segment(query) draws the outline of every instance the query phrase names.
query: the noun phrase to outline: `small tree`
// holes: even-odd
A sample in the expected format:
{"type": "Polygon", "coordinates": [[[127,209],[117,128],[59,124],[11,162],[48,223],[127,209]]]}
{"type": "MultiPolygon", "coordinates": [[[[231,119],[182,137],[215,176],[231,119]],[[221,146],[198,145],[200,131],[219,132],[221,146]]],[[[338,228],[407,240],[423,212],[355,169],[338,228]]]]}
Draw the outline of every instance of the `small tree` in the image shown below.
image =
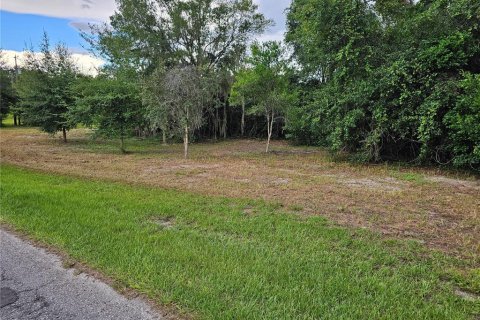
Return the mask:
{"type": "Polygon", "coordinates": [[[234,106],[241,106],[241,136],[244,136],[245,132],[245,125],[246,103],[250,104],[251,93],[253,92],[253,88],[249,87],[254,83],[254,79],[250,79],[254,74],[250,69],[244,68],[237,73],[235,77],[235,81],[231,89],[230,98],[230,103],[234,106]]]}
{"type": "Polygon", "coordinates": [[[209,85],[208,77],[204,74],[194,67],[174,67],[166,72],[161,83],[162,101],[162,110],[167,110],[172,119],[172,127],[183,135],[184,149],[184,157],[188,158],[189,135],[200,127],[203,122],[203,109],[207,102],[211,101],[211,85],[209,85]]]}
{"type": "Polygon", "coordinates": [[[78,92],[78,96],[75,107],[70,113],[70,117],[75,120],[95,129],[97,134],[110,138],[120,138],[120,150],[125,154],[125,139],[143,119],[143,115],[138,87],[136,83],[121,78],[102,75],[95,78],[82,78],[75,87],[78,92]]]}
{"type": "Polygon", "coordinates": [[[249,113],[260,115],[265,115],[267,124],[267,139],[266,152],[268,152],[273,130],[274,122],[279,118],[283,117],[285,109],[294,102],[296,96],[289,86],[287,74],[287,66],[286,62],[283,58],[283,50],[281,46],[278,42],[267,42],[262,44],[256,43],[251,46],[251,55],[247,60],[249,67],[238,74],[234,85],[232,94],[235,102],[241,101],[243,108],[246,100],[252,103],[249,113]]]}
{"type": "Polygon", "coordinates": [[[64,44],[57,44],[53,52],[50,48],[49,40],[46,32],[40,45],[41,54],[37,55],[30,51],[26,53],[26,62],[24,68],[18,77],[15,83],[15,87],[18,93],[20,101],[19,106],[22,112],[25,122],[33,125],[37,125],[44,131],[53,134],[59,131],[63,132],[63,140],[67,142],[67,132],[74,124],[68,121],[67,116],[68,109],[74,103],[74,94],[72,90],[72,86],[78,73],[70,53],[64,44]]]}

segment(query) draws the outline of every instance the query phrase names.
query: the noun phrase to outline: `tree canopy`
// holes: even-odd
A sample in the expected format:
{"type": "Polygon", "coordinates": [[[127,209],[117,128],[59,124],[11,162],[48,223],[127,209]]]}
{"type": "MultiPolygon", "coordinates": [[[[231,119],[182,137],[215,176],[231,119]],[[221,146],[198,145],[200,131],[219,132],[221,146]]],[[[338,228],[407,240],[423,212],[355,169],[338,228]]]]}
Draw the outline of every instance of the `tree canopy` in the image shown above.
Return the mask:
{"type": "Polygon", "coordinates": [[[141,108],[141,103],[139,87],[136,82],[126,81],[121,75],[113,76],[104,75],[94,78],[85,77],[76,83],[75,89],[78,93],[76,104],[76,108],[71,111],[69,116],[77,122],[80,122],[94,129],[96,134],[106,137],[120,139],[120,150],[125,153],[125,138],[131,135],[132,130],[142,125],[143,117],[143,112],[141,108]]]}
{"type": "Polygon", "coordinates": [[[480,70],[480,4],[473,0],[400,1],[386,0],[372,2],[357,0],[294,0],[288,13],[288,30],[286,39],[293,49],[293,58],[298,62],[301,72],[302,103],[290,128],[290,133],[298,140],[354,153],[358,159],[378,161],[383,160],[405,160],[420,163],[453,163],[459,166],[479,167],[480,159],[474,154],[479,147],[478,140],[465,132],[458,134],[460,124],[478,119],[479,109],[472,87],[480,70]],[[469,97],[470,107],[465,106],[465,96],[469,97]]]}
{"type": "Polygon", "coordinates": [[[26,53],[26,62],[15,83],[15,88],[18,93],[19,99],[18,103],[25,123],[38,126],[44,131],[53,134],[59,131],[63,131],[63,138],[66,142],[66,133],[74,124],[69,121],[66,115],[69,109],[74,103],[74,93],[72,90],[72,86],[75,81],[78,71],[72,58],[70,53],[64,44],[58,43],[52,51],[48,37],[44,32],[44,36],[40,44],[40,54],[34,54],[32,49],[26,53]]]}
{"type": "Polygon", "coordinates": [[[133,65],[141,70],[152,71],[160,61],[167,66],[174,66],[178,64],[195,66],[201,68],[214,68],[220,65],[228,65],[235,62],[241,54],[245,51],[247,43],[252,37],[263,32],[271,22],[257,11],[257,5],[251,0],[196,0],[192,1],[174,0],[117,0],[118,10],[111,18],[110,26],[96,27],[93,35],[84,32],[84,37],[102,54],[113,63],[133,65]]]}

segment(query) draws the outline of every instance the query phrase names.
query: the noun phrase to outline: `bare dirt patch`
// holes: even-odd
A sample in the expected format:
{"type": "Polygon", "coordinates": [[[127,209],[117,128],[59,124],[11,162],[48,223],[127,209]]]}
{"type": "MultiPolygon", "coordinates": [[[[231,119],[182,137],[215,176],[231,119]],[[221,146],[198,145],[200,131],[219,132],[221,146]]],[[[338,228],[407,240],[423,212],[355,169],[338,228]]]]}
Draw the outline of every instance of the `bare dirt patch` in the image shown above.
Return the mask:
{"type": "Polygon", "coordinates": [[[455,188],[469,190],[469,189],[474,190],[479,190],[480,192],[480,182],[478,181],[472,181],[457,179],[441,176],[434,176],[426,178],[429,181],[436,182],[436,183],[449,185],[455,188]]]}
{"type": "Polygon", "coordinates": [[[264,154],[264,141],[252,140],[238,140],[214,143],[200,143],[191,145],[190,159],[184,160],[182,156],[182,145],[161,146],[159,141],[129,140],[127,145],[132,151],[125,155],[119,152],[115,142],[100,140],[92,142],[85,130],[73,130],[69,135],[70,141],[66,145],[58,139],[39,132],[35,129],[2,129],[0,133],[1,162],[42,171],[98,179],[108,180],[189,191],[209,195],[262,199],[280,203],[286,208],[294,206],[303,208],[297,214],[312,215],[324,215],[342,225],[373,229],[389,236],[414,239],[431,247],[480,262],[480,192],[478,180],[471,176],[454,176],[437,170],[400,168],[381,165],[354,165],[342,162],[333,162],[329,157],[328,153],[319,148],[293,147],[282,141],[272,141],[273,154],[264,154]],[[401,175],[421,176],[425,183],[400,179],[401,175]]]}
{"type": "Polygon", "coordinates": [[[172,229],[174,226],[175,222],[174,218],[170,217],[164,217],[162,218],[153,218],[152,217],[151,222],[157,225],[163,229],[172,229]]]}
{"type": "Polygon", "coordinates": [[[455,294],[465,300],[474,302],[476,301],[480,301],[480,296],[476,294],[471,293],[460,289],[456,289],[455,292],[455,294]]]}
{"type": "Polygon", "coordinates": [[[372,190],[383,191],[400,191],[406,187],[407,185],[393,178],[382,178],[372,179],[365,178],[361,179],[345,179],[341,182],[350,187],[367,188],[372,190]]]}

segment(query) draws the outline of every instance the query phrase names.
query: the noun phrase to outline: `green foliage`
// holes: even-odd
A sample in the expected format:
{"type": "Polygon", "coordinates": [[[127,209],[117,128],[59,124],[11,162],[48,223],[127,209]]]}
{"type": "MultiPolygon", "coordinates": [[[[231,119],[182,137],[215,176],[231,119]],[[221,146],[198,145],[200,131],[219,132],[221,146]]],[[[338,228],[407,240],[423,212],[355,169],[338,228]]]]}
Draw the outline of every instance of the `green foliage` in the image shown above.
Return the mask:
{"type": "MultiPolygon", "coordinates": [[[[180,135],[186,142],[189,135],[227,137],[227,129],[235,136],[235,125],[244,134],[248,114],[252,136],[267,133],[267,151],[275,122],[278,133],[299,142],[324,146],[335,152],[347,153],[359,161],[404,161],[426,164],[434,163],[478,170],[480,166],[478,100],[478,76],[480,72],[480,3],[475,0],[398,1],[394,0],[293,0],[287,15],[288,30],[286,38],[293,60],[287,61],[285,48],[275,41],[252,45],[249,56],[245,58],[247,43],[270,24],[251,0],[140,0],[117,0],[118,10],[111,18],[111,26],[92,26],[94,33],[83,35],[97,52],[109,61],[102,72],[112,75],[98,80],[81,80],[80,90],[79,105],[69,112],[76,95],[71,89],[77,75],[66,48],[60,45],[52,52],[46,36],[41,46],[43,55],[39,58],[32,53],[15,86],[21,100],[15,106],[26,122],[51,133],[68,130],[79,119],[98,127],[98,132],[109,136],[124,137],[132,128],[161,130],[166,142],[166,133],[180,135]],[[242,106],[241,115],[229,105],[242,106]],[[136,83],[139,78],[144,79],[141,89],[136,83]],[[90,120],[86,121],[82,115],[89,114],[90,120]]],[[[2,117],[13,105],[9,100],[8,77],[2,77],[2,117]]]]}
{"type": "Polygon", "coordinates": [[[144,96],[144,102],[147,106],[147,117],[152,125],[156,126],[165,131],[170,129],[179,136],[183,136],[185,147],[185,157],[187,157],[189,140],[189,136],[203,125],[205,106],[210,104],[213,98],[217,78],[211,78],[209,72],[203,72],[195,67],[191,66],[177,66],[167,70],[157,68],[145,83],[144,96]]]}
{"type": "Polygon", "coordinates": [[[103,136],[111,138],[119,138],[121,141],[120,150],[125,153],[124,138],[131,135],[133,130],[143,122],[143,110],[141,107],[140,93],[138,84],[134,81],[117,76],[117,77],[101,75],[94,78],[85,77],[80,79],[75,86],[75,90],[78,94],[75,106],[69,113],[70,118],[87,126],[94,128],[96,133],[103,136]]]}
{"type": "Polygon", "coordinates": [[[163,67],[158,67],[144,80],[142,88],[142,99],[143,103],[146,107],[146,117],[152,129],[161,129],[164,133],[169,130],[170,116],[169,108],[167,104],[165,104],[163,99],[165,93],[162,85],[165,75],[165,71],[163,67]]]}
{"type": "Polygon", "coordinates": [[[92,45],[112,63],[125,66],[132,65],[148,73],[158,66],[159,61],[169,68],[179,64],[195,66],[201,68],[211,68],[234,64],[245,50],[247,44],[251,37],[262,32],[271,22],[261,14],[257,12],[257,5],[250,0],[197,0],[193,1],[173,0],[158,0],[154,1],[144,0],[117,0],[118,10],[111,18],[111,26],[95,27],[93,36],[87,33],[82,34],[92,45]]]}
{"type": "MultiPolygon", "coordinates": [[[[203,112],[201,124],[208,126],[213,124],[213,128],[203,127],[203,134],[212,132],[216,139],[217,131],[226,138],[227,134],[227,120],[232,117],[226,112],[229,106],[228,95],[234,70],[237,69],[251,39],[265,30],[272,23],[257,11],[258,7],[252,0],[196,0],[192,1],[174,0],[139,0],[117,0],[118,10],[111,18],[110,25],[92,26],[94,33],[84,33],[83,37],[91,44],[92,48],[109,62],[107,68],[114,70],[118,68],[131,70],[145,79],[142,99],[146,108],[147,124],[155,130],[160,129],[164,135],[167,131],[171,134],[178,134],[178,119],[173,119],[172,110],[180,110],[181,108],[166,110],[166,104],[161,102],[165,93],[160,92],[161,83],[158,72],[164,73],[163,77],[173,70],[192,68],[203,74],[202,79],[207,74],[213,92],[209,92],[213,99],[209,96],[205,97],[208,103],[202,106],[203,112]],[[223,106],[223,114],[219,116],[219,110],[223,106]]],[[[200,127],[191,125],[193,134],[200,127]]]]}
{"type": "Polygon", "coordinates": [[[294,0],[289,12],[287,40],[293,49],[294,57],[301,66],[301,105],[291,113],[290,135],[301,142],[312,143],[329,147],[335,151],[345,151],[356,153],[355,157],[365,161],[396,160],[405,160],[423,163],[452,163],[456,166],[478,168],[478,123],[476,76],[480,71],[480,4],[475,0],[402,2],[386,0],[375,1],[373,7],[360,0],[294,0]],[[468,130],[459,128],[468,123],[468,130]]]}
{"type": "Polygon", "coordinates": [[[253,74],[250,69],[245,68],[238,71],[235,75],[235,80],[232,86],[230,96],[230,103],[235,106],[239,106],[243,104],[250,103],[245,100],[251,97],[249,93],[255,88],[250,88],[250,86],[254,81],[252,78],[253,74]]]}
{"type": "Polygon", "coordinates": [[[177,124],[177,128],[181,133],[185,130],[196,130],[201,126],[203,119],[203,109],[207,101],[211,95],[208,89],[208,78],[194,67],[175,67],[167,72],[163,78],[160,87],[163,94],[162,104],[166,104],[166,108],[173,117],[177,124]]]}
{"type": "Polygon", "coordinates": [[[292,89],[288,77],[288,70],[281,44],[276,42],[266,42],[262,44],[256,43],[251,46],[251,55],[247,60],[249,67],[243,70],[237,74],[236,80],[232,87],[232,93],[233,103],[237,104],[246,102],[250,104],[249,114],[265,115],[267,122],[267,133],[268,135],[267,148],[268,153],[268,146],[272,133],[273,123],[277,120],[285,115],[288,108],[295,103],[296,94],[292,89]]]}
{"type": "Polygon", "coordinates": [[[457,166],[470,166],[475,167],[480,165],[480,74],[473,75],[467,73],[464,78],[460,83],[460,93],[456,100],[455,106],[447,112],[443,120],[445,125],[448,129],[449,135],[448,137],[450,142],[448,145],[449,150],[453,155],[453,163],[457,166]]]}
{"type": "Polygon", "coordinates": [[[6,118],[6,117],[10,112],[12,108],[16,103],[18,99],[17,93],[13,86],[13,79],[14,75],[12,71],[2,67],[0,70],[0,127],[1,125],[1,121],[6,118]]]}
{"type": "Polygon", "coordinates": [[[40,55],[36,55],[31,51],[27,52],[27,59],[26,64],[17,79],[14,86],[18,93],[19,99],[19,107],[24,120],[28,124],[38,126],[44,131],[53,134],[59,131],[63,131],[66,140],[66,130],[69,130],[74,124],[67,120],[67,112],[74,102],[74,93],[72,90],[72,86],[75,81],[77,73],[74,63],[68,50],[63,44],[57,44],[54,50],[52,51],[49,44],[49,40],[45,32],[40,47],[41,51],[40,55]]]}

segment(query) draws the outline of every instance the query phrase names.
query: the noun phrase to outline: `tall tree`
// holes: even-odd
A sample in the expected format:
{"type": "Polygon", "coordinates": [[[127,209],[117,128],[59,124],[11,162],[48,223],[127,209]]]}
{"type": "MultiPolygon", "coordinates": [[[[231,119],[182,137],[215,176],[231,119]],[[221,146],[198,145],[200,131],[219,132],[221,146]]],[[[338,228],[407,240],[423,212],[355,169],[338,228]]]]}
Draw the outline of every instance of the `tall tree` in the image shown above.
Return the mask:
{"type": "Polygon", "coordinates": [[[4,118],[9,114],[11,110],[11,106],[16,102],[16,93],[12,86],[13,80],[13,74],[11,70],[7,66],[3,56],[3,52],[0,48],[0,127],[4,118]]]}
{"type": "Polygon", "coordinates": [[[32,125],[37,125],[44,131],[53,134],[60,131],[63,133],[63,140],[67,142],[67,132],[74,124],[68,121],[66,114],[74,101],[74,93],[71,88],[78,72],[70,53],[64,44],[58,43],[53,50],[50,47],[48,36],[45,32],[43,38],[40,44],[40,54],[35,54],[32,49],[26,53],[26,62],[22,71],[14,84],[19,96],[19,103],[25,122],[32,125]]]}
{"type": "Polygon", "coordinates": [[[235,83],[233,87],[233,96],[242,101],[242,103],[247,99],[253,103],[249,112],[255,114],[264,115],[266,119],[267,128],[267,137],[266,152],[268,152],[273,131],[273,125],[278,119],[282,119],[287,108],[291,105],[295,103],[296,95],[295,91],[289,86],[288,71],[283,49],[280,43],[271,41],[262,44],[256,43],[251,46],[251,55],[247,60],[249,68],[238,75],[235,83]]]}
{"type": "Polygon", "coordinates": [[[228,63],[245,50],[247,42],[255,35],[262,33],[271,22],[261,14],[257,12],[257,7],[252,0],[194,0],[190,1],[176,0],[117,0],[118,9],[111,19],[111,27],[103,26],[93,26],[94,34],[84,33],[84,37],[91,43],[94,48],[112,62],[134,65],[139,69],[152,72],[159,60],[168,68],[178,64],[195,66],[199,68],[214,68],[219,65],[228,63]]]}
{"type": "Polygon", "coordinates": [[[229,69],[223,68],[218,70],[213,74],[211,75],[212,81],[212,89],[215,94],[214,109],[215,107],[215,117],[216,125],[219,129],[219,135],[226,139],[227,137],[227,132],[228,118],[227,111],[230,101],[230,94],[231,88],[233,81],[233,76],[229,69]],[[218,115],[219,108],[222,110],[222,114],[221,119],[218,115]]]}
{"type": "Polygon", "coordinates": [[[245,132],[245,125],[246,105],[252,102],[246,99],[251,99],[250,92],[254,89],[249,87],[254,84],[253,79],[249,79],[254,75],[249,68],[243,68],[238,71],[235,76],[235,80],[232,86],[230,96],[230,103],[234,106],[241,106],[241,119],[240,128],[241,136],[244,136],[245,132]]]}

